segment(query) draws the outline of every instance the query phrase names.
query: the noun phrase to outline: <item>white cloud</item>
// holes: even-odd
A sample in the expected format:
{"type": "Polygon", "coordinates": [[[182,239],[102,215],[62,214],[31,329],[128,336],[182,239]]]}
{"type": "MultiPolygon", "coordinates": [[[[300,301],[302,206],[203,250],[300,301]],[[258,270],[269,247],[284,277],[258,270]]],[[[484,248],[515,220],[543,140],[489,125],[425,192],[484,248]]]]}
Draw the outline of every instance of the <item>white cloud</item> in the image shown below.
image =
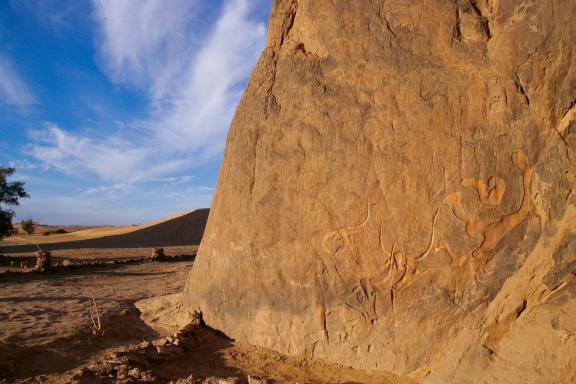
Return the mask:
{"type": "Polygon", "coordinates": [[[98,42],[105,68],[111,79],[117,82],[143,88],[149,97],[150,105],[147,115],[126,123],[116,134],[102,138],[89,134],[71,133],[53,124],[48,125],[36,133],[32,144],[28,147],[32,155],[54,168],[70,173],[94,173],[105,181],[131,183],[167,176],[202,164],[221,154],[230,122],[245,82],[265,43],[265,25],[263,20],[253,20],[252,16],[260,4],[255,0],[226,0],[216,21],[202,30],[196,13],[203,2],[191,0],[171,0],[168,5],[164,0],[94,0],[94,15],[100,31],[98,42]]]}
{"type": "MultiPolygon", "coordinates": [[[[79,191],[87,196],[94,195],[101,195],[110,198],[114,198],[126,195],[132,194],[135,192],[142,193],[142,191],[146,191],[150,192],[154,191],[158,192],[166,188],[180,187],[190,182],[195,177],[191,175],[185,175],[181,176],[170,177],[148,178],[145,182],[137,183],[126,183],[122,182],[120,183],[108,184],[79,189],[79,191]]],[[[210,187],[192,187],[190,188],[186,188],[185,191],[205,192],[209,189],[214,190],[210,187]]]]}
{"type": "Polygon", "coordinates": [[[169,6],[165,1],[153,0],[94,0],[95,19],[100,27],[101,41],[100,48],[105,61],[105,66],[114,80],[150,86],[153,94],[156,98],[163,96],[166,89],[163,85],[172,81],[182,69],[191,51],[188,38],[191,32],[190,28],[195,4],[195,0],[171,0],[169,6]]]}
{"type": "Polygon", "coordinates": [[[247,78],[263,47],[266,29],[264,25],[250,20],[251,5],[247,0],[234,0],[228,2],[209,39],[196,56],[189,71],[187,79],[179,89],[178,93],[156,125],[156,133],[163,142],[179,150],[192,149],[200,152],[203,157],[208,158],[222,151],[226,134],[237,103],[243,90],[241,86],[247,78]]]}
{"type": "Polygon", "coordinates": [[[91,187],[81,190],[82,193],[89,196],[92,195],[105,195],[110,198],[129,193],[133,192],[136,188],[135,184],[121,183],[117,183],[119,184],[106,185],[95,187],[91,187]]]}
{"type": "Polygon", "coordinates": [[[22,107],[28,106],[33,104],[36,102],[32,93],[24,81],[19,74],[12,62],[5,57],[0,56],[0,100],[10,105],[22,107]]]}
{"type": "Polygon", "coordinates": [[[184,176],[173,177],[175,176],[170,177],[166,177],[152,178],[148,179],[149,182],[160,183],[164,185],[175,185],[186,184],[193,180],[195,176],[191,175],[182,175],[184,176]]]}
{"type": "Polygon", "coordinates": [[[154,162],[154,154],[159,152],[156,148],[148,147],[140,147],[117,136],[112,136],[108,138],[91,138],[68,133],[54,124],[48,123],[43,130],[33,132],[36,142],[28,146],[28,152],[39,160],[52,167],[70,174],[81,175],[87,172],[98,175],[101,179],[109,181],[119,181],[131,183],[141,180],[176,171],[184,165],[181,160],[168,160],[161,162],[154,162]]]}

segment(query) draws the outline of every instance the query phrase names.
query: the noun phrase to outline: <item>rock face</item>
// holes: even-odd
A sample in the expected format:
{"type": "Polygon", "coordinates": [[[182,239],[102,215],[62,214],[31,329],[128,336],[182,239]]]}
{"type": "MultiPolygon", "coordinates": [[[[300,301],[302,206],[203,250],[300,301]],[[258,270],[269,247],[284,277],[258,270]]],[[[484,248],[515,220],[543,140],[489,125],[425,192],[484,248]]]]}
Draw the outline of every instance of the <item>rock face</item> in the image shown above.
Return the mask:
{"type": "Polygon", "coordinates": [[[266,48],[253,73],[232,124],[207,229],[184,295],[187,310],[202,310],[206,323],[235,338],[290,354],[307,355],[357,367],[407,373],[429,383],[567,383],[576,378],[576,105],[576,2],[555,0],[274,0],[266,48]]]}

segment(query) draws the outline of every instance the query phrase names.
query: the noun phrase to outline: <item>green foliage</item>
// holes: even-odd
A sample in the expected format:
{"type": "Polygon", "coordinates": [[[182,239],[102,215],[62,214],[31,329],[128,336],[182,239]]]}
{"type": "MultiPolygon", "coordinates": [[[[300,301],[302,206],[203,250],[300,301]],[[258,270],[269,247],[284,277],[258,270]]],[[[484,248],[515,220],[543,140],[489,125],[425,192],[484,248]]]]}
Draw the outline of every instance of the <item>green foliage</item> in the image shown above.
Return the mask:
{"type": "Polygon", "coordinates": [[[31,218],[27,218],[27,219],[21,221],[21,227],[23,231],[29,235],[31,235],[34,231],[36,227],[37,223],[31,218]]]}
{"type": "Polygon", "coordinates": [[[14,174],[15,170],[14,168],[0,167],[0,239],[13,233],[14,229],[12,225],[12,219],[14,215],[14,211],[8,207],[18,206],[20,198],[26,198],[30,196],[24,191],[24,183],[20,182],[8,182],[7,178],[14,174]]]}

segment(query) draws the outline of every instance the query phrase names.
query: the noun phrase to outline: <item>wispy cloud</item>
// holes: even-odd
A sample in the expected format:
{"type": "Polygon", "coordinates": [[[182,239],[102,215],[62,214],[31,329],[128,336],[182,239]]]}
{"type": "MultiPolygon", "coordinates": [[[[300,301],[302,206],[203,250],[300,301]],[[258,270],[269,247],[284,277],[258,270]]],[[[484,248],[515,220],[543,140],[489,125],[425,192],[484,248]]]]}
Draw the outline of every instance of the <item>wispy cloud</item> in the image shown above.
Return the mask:
{"type": "Polygon", "coordinates": [[[18,72],[15,66],[8,58],[0,56],[0,101],[13,106],[24,107],[34,104],[36,101],[33,94],[18,72]]]}
{"type": "Polygon", "coordinates": [[[240,97],[245,82],[264,45],[265,27],[262,22],[255,22],[250,19],[251,5],[247,0],[232,0],[226,4],[211,36],[195,57],[189,70],[184,75],[182,85],[178,87],[178,92],[156,122],[155,129],[157,136],[165,143],[179,150],[193,149],[203,157],[209,158],[220,152],[224,145],[224,140],[236,105],[240,97]]]}
{"type": "Polygon", "coordinates": [[[122,183],[117,183],[119,184],[106,185],[95,187],[91,187],[84,189],[81,191],[83,194],[88,196],[93,195],[105,195],[111,198],[129,193],[130,193],[136,190],[136,186],[134,184],[122,183]]]}
{"type": "MultiPolygon", "coordinates": [[[[88,196],[93,195],[103,195],[112,198],[131,194],[135,192],[141,193],[145,191],[149,192],[154,191],[163,191],[168,188],[173,190],[176,186],[179,191],[195,177],[191,175],[183,175],[185,176],[169,177],[151,178],[144,182],[140,183],[123,183],[107,184],[80,189],[79,191],[83,194],[88,196]]],[[[205,192],[208,190],[214,190],[210,187],[192,187],[190,188],[185,188],[182,190],[187,192],[191,191],[205,192]]]]}
{"type": "Polygon", "coordinates": [[[156,183],[160,183],[164,185],[172,185],[170,186],[184,184],[188,183],[194,179],[194,175],[182,175],[184,176],[172,177],[168,177],[152,178],[148,180],[148,181],[156,183]]]}
{"type": "Polygon", "coordinates": [[[99,29],[99,43],[106,70],[115,81],[133,83],[137,85],[150,87],[150,91],[155,98],[163,96],[168,84],[175,81],[189,57],[191,52],[190,35],[194,32],[193,27],[195,0],[173,0],[168,7],[164,1],[152,0],[95,0],[94,5],[94,13],[99,29]]]}
{"type": "Polygon", "coordinates": [[[164,0],[94,0],[94,16],[98,30],[97,43],[105,71],[114,82],[142,89],[148,96],[150,102],[147,114],[126,123],[123,129],[108,137],[97,137],[92,134],[73,133],[50,123],[35,133],[33,142],[28,148],[32,155],[52,167],[68,173],[92,173],[109,182],[137,182],[153,178],[165,177],[202,164],[220,155],[234,110],[251,69],[264,46],[265,34],[265,21],[254,19],[253,14],[261,4],[255,0],[225,0],[214,22],[208,25],[201,23],[198,14],[202,2],[190,0],[173,0],[168,7],[164,0]]]}
{"type": "Polygon", "coordinates": [[[56,125],[48,122],[42,130],[33,131],[34,143],[28,146],[28,152],[42,162],[52,167],[70,174],[77,175],[88,173],[95,174],[105,181],[136,182],[143,179],[151,178],[176,171],[184,165],[182,160],[175,160],[167,159],[161,162],[154,162],[154,155],[161,152],[155,147],[140,146],[119,136],[113,136],[106,138],[95,138],[68,133],[56,125]]]}

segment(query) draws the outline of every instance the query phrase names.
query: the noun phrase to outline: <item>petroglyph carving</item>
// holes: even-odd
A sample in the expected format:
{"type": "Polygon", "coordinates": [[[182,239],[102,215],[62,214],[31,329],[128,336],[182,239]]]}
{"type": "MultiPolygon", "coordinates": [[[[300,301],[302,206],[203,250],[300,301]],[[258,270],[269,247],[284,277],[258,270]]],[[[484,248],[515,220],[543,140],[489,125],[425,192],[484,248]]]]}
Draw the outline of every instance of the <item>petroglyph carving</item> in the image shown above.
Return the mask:
{"type": "Polygon", "coordinates": [[[480,236],[483,228],[483,223],[476,218],[466,213],[463,209],[461,201],[462,196],[462,192],[453,192],[446,197],[446,202],[452,209],[454,216],[466,224],[465,228],[467,233],[471,237],[476,237],[480,236]]]}
{"type": "Polygon", "coordinates": [[[512,155],[512,160],[518,169],[522,172],[523,180],[523,193],[520,208],[515,212],[504,216],[498,221],[487,225],[484,231],[484,239],[482,243],[473,253],[473,257],[483,257],[489,255],[503,236],[520,223],[527,217],[530,207],[530,195],[533,171],[529,164],[527,157],[522,152],[517,152],[512,155]]]}
{"type": "Polygon", "coordinates": [[[430,252],[432,250],[435,237],[435,226],[439,211],[438,209],[437,209],[433,217],[431,229],[431,232],[429,244],[426,250],[421,254],[414,259],[417,260],[425,258],[430,252]]]}
{"type": "MultiPolygon", "coordinates": [[[[527,157],[522,152],[515,152],[512,156],[512,161],[517,168],[522,172],[522,178],[523,190],[520,207],[517,211],[506,215],[502,215],[500,219],[496,221],[488,221],[479,219],[465,212],[462,206],[461,200],[462,196],[461,192],[454,192],[448,195],[446,199],[447,204],[451,207],[455,216],[466,224],[466,231],[468,235],[474,238],[479,237],[481,241],[480,245],[472,251],[473,258],[481,258],[490,255],[493,250],[502,237],[526,218],[528,214],[530,206],[530,194],[533,171],[529,164],[527,157]]],[[[506,187],[504,181],[499,181],[495,177],[491,183],[490,179],[487,186],[480,181],[471,179],[465,179],[461,182],[463,186],[472,186],[477,189],[482,203],[486,205],[499,205],[506,187]]]]}
{"type": "MultiPolygon", "coordinates": [[[[476,258],[483,257],[492,252],[498,241],[508,232],[526,217],[530,204],[528,197],[531,183],[532,171],[524,154],[518,152],[512,155],[513,164],[522,172],[523,182],[523,194],[521,206],[517,211],[507,215],[503,215],[496,221],[483,220],[465,211],[462,202],[462,192],[457,191],[450,194],[444,199],[456,217],[465,223],[467,235],[478,239],[479,245],[464,255],[456,255],[444,238],[437,236],[436,225],[441,209],[436,209],[432,218],[428,240],[424,249],[416,255],[408,255],[402,250],[401,237],[410,238],[410,236],[398,236],[388,249],[384,245],[384,219],[379,222],[378,245],[384,257],[382,267],[378,269],[357,268],[358,264],[342,264],[349,260],[357,262],[361,251],[355,243],[355,236],[365,229],[371,218],[370,204],[367,204],[366,217],[362,222],[356,225],[346,226],[327,232],[322,238],[320,251],[314,251],[322,260],[327,273],[326,277],[331,276],[327,282],[348,293],[340,304],[358,315],[357,319],[364,323],[365,331],[369,333],[372,326],[378,319],[377,302],[384,306],[389,305],[392,312],[392,324],[396,323],[397,304],[399,295],[408,288],[417,283],[433,270],[433,268],[422,269],[417,266],[433,252],[445,250],[452,260],[452,267],[463,267],[470,255],[476,258]],[[386,293],[378,296],[378,292],[386,293]]],[[[479,200],[483,206],[492,207],[500,205],[507,188],[506,183],[501,177],[492,176],[486,181],[480,179],[464,178],[461,182],[462,187],[472,187],[477,191],[479,200]]],[[[459,288],[456,286],[454,294],[456,299],[459,288]]],[[[470,272],[475,275],[472,264],[470,272]]]]}
{"type": "Polygon", "coordinates": [[[343,235],[340,231],[333,231],[326,235],[322,243],[323,250],[330,255],[334,255],[345,249],[348,245],[348,238],[343,235]]]}
{"type": "Polygon", "coordinates": [[[359,312],[367,324],[373,324],[377,320],[376,309],[376,290],[372,285],[369,279],[364,278],[360,280],[359,284],[352,289],[352,299],[349,299],[346,304],[351,308],[359,312]]]}
{"type": "Polygon", "coordinates": [[[469,186],[475,188],[478,193],[480,201],[485,205],[492,206],[500,205],[506,189],[506,183],[502,178],[493,176],[488,179],[487,183],[480,179],[474,179],[466,178],[462,180],[461,184],[465,187],[469,186]]]}
{"type": "Polygon", "coordinates": [[[324,236],[322,243],[322,247],[325,252],[331,255],[334,255],[342,251],[350,248],[350,237],[355,234],[361,231],[368,222],[370,218],[370,203],[368,203],[366,217],[364,221],[357,225],[350,226],[346,226],[330,232],[324,236]]]}
{"type": "Polygon", "coordinates": [[[440,239],[437,244],[437,247],[434,248],[434,251],[437,252],[441,250],[445,250],[446,252],[450,257],[452,261],[452,266],[462,266],[466,258],[466,256],[461,256],[454,253],[449,245],[442,239],[440,239]]]}

